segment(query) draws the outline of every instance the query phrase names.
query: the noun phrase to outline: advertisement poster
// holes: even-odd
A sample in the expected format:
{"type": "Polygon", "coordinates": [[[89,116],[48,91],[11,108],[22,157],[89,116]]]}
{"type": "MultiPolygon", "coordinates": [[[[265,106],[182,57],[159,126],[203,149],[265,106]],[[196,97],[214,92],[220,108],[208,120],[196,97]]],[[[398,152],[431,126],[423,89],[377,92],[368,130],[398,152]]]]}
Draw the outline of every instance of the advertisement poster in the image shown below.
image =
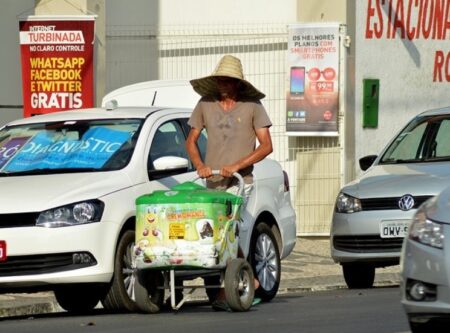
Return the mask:
{"type": "Polygon", "coordinates": [[[298,136],[332,136],[338,134],[337,120],[339,107],[339,24],[296,24],[289,26],[288,39],[288,78],[289,82],[286,101],[286,129],[287,135],[298,136]]]}
{"type": "Polygon", "coordinates": [[[64,110],[94,107],[93,65],[93,55],[95,32],[94,33],[95,16],[30,16],[20,20],[20,39],[24,112],[24,117],[64,110]]]}

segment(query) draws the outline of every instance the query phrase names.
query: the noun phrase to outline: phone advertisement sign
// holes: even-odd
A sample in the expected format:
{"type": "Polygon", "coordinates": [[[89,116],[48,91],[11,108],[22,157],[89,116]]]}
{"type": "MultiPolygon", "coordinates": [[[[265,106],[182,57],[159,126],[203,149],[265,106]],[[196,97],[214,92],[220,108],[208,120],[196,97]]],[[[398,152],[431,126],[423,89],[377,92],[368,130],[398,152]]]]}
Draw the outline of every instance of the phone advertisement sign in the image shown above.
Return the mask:
{"type": "Polygon", "coordinates": [[[93,54],[95,33],[94,29],[95,21],[95,15],[85,16],[29,16],[19,21],[20,32],[20,40],[24,113],[24,117],[41,114],[71,109],[80,109],[94,106],[93,69],[94,58],[93,54]]]}
{"type": "Polygon", "coordinates": [[[338,126],[337,122],[339,105],[339,24],[295,24],[288,27],[288,71],[289,89],[286,95],[286,131],[288,135],[297,136],[333,136],[338,134],[338,126]]]}

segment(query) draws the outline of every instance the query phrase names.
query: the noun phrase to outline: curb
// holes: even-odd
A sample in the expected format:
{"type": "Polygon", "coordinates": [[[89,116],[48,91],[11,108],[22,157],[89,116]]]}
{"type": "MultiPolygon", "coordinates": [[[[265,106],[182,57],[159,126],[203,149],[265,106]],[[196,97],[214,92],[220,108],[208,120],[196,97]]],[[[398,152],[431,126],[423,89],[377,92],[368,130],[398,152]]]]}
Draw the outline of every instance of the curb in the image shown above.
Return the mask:
{"type": "Polygon", "coordinates": [[[12,294],[0,295],[1,304],[0,309],[0,320],[10,317],[15,317],[39,315],[41,314],[58,312],[63,311],[51,293],[36,293],[34,294],[12,294]]]}
{"type": "MultiPolygon", "coordinates": [[[[335,290],[348,289],[347,285],[343,284],[337,284],[335,285],[322,285],[306,287],[287,287],[279,289],[278,294],[301,293],[311,292],[328,291],[335,290]]],[[[373,287],[399,287],[399,280],[381,280],[379,281],[375,281],[373,287]]],[[[358,290],[357,288],[353,290],[358,290]]]]}
{"type": "Polygon", "coordinates": [[[61,310],[59,306],[56,302],[49,301],[47,302],[39,303],[28,305],[22,305],[17,307],[11,308],[6,308],[0,309],[0,320],[4,318],[11,317],[16,317],[27,316],[38,315],[48,313],[60,312],[61,310]]]}

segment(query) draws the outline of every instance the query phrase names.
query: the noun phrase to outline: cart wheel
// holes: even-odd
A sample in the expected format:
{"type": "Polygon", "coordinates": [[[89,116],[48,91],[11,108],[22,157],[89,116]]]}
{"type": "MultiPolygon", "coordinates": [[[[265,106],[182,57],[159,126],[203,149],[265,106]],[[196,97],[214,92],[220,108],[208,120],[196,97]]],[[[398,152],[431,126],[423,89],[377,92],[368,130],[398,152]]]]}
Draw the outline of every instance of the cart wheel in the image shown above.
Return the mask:
{"type": "Polygon", "coordinates": [[[158,271],[146,270],[137,270],[135,282],[134,289],[136,304],[140,311],[147,313],[155,313],[159,312],[162,307],[164,300],[164,278],[162,272],[158,271]]]}
{"type": "Polygon", "coordinates": [[[248,311],[252,304],[254,296],[254,277],[252,268],[248,262],[241,258],[230,260],[225,272],[225,294],[228,305],[234,311],[248,311]]]}

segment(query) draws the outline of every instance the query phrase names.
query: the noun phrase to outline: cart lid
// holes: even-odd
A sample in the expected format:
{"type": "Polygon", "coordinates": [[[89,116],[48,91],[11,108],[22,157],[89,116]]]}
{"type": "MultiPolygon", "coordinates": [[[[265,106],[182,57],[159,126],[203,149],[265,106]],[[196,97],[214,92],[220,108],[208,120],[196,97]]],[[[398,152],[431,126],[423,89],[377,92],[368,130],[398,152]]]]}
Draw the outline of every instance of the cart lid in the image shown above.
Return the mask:
{"type": "Polygon", "coordinates": [[[232,194],[224,191],[209,189],[203,186],[193,182],[184,182],[173,187],[169,190],[158,190],[146,195],[141,196],[136,199],[136,205],[147,204],[188,203],[217,203],[226,204],[226,202],[230,202],[233,204],[242,204],[243,200],[241,197],[232,194]]]}

